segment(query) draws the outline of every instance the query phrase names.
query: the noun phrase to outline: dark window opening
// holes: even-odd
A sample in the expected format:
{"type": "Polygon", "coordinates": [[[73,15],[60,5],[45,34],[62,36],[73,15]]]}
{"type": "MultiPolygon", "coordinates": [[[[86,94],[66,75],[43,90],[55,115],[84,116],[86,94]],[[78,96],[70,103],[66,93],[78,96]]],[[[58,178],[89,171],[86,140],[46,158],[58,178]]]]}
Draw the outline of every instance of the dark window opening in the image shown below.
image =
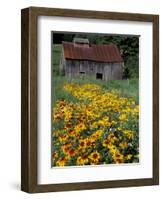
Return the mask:
{"type": "Polygon", "coordinates": [[[81,71],[80,70],[80,74],[84,74],[83,75],[86,73],[81,71]]]}
{"type": "Polygon", "coordinates": [[[96,79],[101,79],[102,81],[103,77],[103,74],[101,73],[96,73],[96,79]]]}

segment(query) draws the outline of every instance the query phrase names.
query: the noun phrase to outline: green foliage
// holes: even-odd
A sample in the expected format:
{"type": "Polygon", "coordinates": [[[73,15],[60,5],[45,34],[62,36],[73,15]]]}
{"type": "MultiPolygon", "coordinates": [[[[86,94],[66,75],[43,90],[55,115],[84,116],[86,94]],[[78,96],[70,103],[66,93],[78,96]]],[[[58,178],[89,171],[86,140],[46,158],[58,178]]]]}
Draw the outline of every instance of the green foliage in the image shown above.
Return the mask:
{"type": "Polygon", "coordinates": [[[62,48],[61,44],[56,44],[52,46],[52,64],[53,66],[52,67],[54,75],[60,75],[59,64],[60,66],[61,52],[61,48],[62,48]]]}
{"type": "Polygon", "coordinates": [[[138,55],[133,55],[135,56],[129,56],[127,60],[126,60],[123,76],[125,78],[138,78],[139,76],[139,64],[138,55]]]}

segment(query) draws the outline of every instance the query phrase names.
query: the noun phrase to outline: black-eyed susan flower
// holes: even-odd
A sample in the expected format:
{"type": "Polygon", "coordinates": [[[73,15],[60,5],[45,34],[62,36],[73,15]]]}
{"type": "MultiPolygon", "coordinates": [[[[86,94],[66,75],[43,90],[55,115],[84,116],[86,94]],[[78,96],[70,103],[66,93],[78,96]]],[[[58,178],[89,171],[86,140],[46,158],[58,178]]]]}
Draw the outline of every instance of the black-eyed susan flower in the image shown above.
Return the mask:
{"type": "Polygon", "coordinates": [[[117,165],[117,163],[123,163],[124,159],[124,157],[121,153],[117,152],[114,154],[113,155],[113,159],[117,165]]]}
{"type": "Polygon", "coordinates": [[[68,160],[67,158],[63,157],[64,158],[60,158],[56,163],[57,166],[65,166],[65,165],[68,160]]]}
{"type": "Polygon", "coordinates": [[[61,142],[65,142],[67,140],[68,136],[67,134],[63,134],[65,135],[60,135],[59,138],[60,143],[61,142]]]}
{"type": "Polygon", "coordinates": [[[88,161],[88,156],[86,155],[82,156],[80,156],[78,157],[76,162],[78,166],[79,165],[83,165],[87,164],[89,160],[88,161]]]}
{"type": "Polygon", "coordinates": [[[79,141],[79,148],[82,149],[86,148],[87,147],[86,144],[86,140],[82,139],[79,141]]]}
{"type": "Polygon", "coordinates": [[[77,151],[74,149],[70,148],[69,150],[68,148],[67,154],[70,158],[71,157],[75,155],[76,155],[77,151]]]}
{"type": "Polygon", "coordinates": [[[104,147],[111,148],[112,144],[111,143],[108,139],[103,140],[103,143],[102,143],[104,147]]]}
{"type": "Polygon", "coordinates": [[[99,154],[96,150],[95,152],[92,152],[89,157],[92,163],[98,164],[97,163],[99,162],[100,158],[100,152],[99,154]]]}

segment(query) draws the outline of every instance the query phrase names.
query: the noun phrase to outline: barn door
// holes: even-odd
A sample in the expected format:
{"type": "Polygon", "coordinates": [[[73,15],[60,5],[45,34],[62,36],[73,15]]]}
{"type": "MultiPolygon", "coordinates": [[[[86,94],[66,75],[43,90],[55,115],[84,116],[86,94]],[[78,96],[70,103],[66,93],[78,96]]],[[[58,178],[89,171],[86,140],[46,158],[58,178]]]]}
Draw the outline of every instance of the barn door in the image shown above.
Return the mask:
{"type": "Polygon", "coordinates": [[[84,63],[85,62],[81,61],[79,63],[79,74],[81,75],[85,75],[86,73],[84,65],[84,63]]]}

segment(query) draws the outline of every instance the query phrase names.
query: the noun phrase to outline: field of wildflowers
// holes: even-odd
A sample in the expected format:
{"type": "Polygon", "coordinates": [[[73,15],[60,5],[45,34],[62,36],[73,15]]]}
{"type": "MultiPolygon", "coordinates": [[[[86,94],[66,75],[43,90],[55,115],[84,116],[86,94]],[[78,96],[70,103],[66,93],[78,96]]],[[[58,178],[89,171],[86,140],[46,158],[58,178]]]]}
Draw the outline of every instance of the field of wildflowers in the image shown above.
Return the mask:
{"type": "Polygon", "coordinates": [[[134,163],[139,162],[139,106],[134,99],[122,96],[115,90],[110,91],[97,84],[91,83],[64,83],[62,90],[68,93],[69,97],[72,97],[75,101],[68,100],[63,98],[57,100],[53,109],[53,125],[52,144],[53,142],[52,156],[53,166],[65,166],[88,165],[113,164],[128,163],[134,163]]]}

